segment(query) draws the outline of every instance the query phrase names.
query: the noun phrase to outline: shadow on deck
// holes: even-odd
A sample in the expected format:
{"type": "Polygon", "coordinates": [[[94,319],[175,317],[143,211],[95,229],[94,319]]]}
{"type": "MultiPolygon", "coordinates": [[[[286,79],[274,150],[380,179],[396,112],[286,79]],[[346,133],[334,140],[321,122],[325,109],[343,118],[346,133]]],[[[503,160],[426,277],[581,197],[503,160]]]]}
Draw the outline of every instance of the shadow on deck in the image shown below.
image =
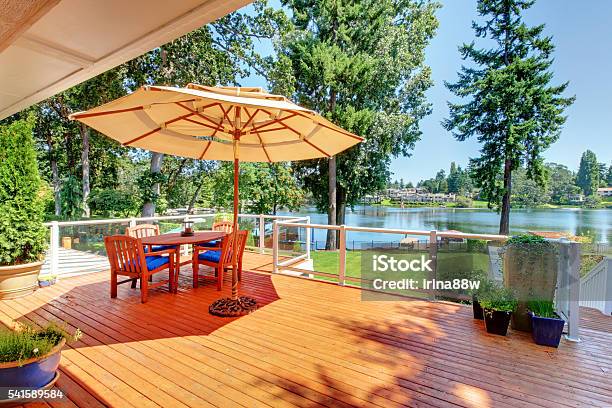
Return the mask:
{"type": "MultiPolygon", "coordinates": [[[[227,320],[209,315],[206,307],[221,295],[210,282],[193,290],[188,267],[184,268],[178,295],[169,294],[165,289],[152,290],[149,303],[140,305],[138,291],[123,285],[116,300],[108,298],[108,273],[98,273],[62,280],[58,284],[21,299],[0,302],[0,318],[6,325],[16,320],[42,324],[49,320],[64,320],[71,326],[83,329],[84,338],[63,352],[59,387],[68,394],[67,406],[168,406],[172,407],[255,406],[347,407],[352,406],[462,406],[466,407],[529,406],[571,407],[612,405],[611,318],[583,308],[583,343],[562,342],[559,350],[536,346],[525,333],[510,332],[508,338],[486,334],[481,321],[473,321],[470,308],[456,304],[421,301],[361,301],[359,290],[325,283],[257,272],[245,272],[241,292],[257,298],[262,306],[252,315],[227,320]]],[[[269,257],[250,253],[245,261],[246,270],[264,270],[271,266],[269,257]]],[[[227,279],[223,295],[229,294],[230,285],[227,279]]]]}

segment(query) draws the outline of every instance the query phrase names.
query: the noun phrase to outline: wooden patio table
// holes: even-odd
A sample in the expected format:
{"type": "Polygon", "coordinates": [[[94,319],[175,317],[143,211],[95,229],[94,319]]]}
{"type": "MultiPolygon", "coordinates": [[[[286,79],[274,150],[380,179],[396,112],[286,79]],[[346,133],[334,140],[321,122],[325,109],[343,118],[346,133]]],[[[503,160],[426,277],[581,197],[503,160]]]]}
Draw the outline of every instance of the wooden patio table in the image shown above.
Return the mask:
{"type": "Polygon", "coordinates": [[[176,292],[178,287],[178,277],[180,269],[182,265],[190,263],[191,261],[180,262],[180,245],[189,245],[200,244],[216,240],[221,239],[227,235],[227,232],[221,231],[199,231],[190,236],[182,236],[181,233],[171,233],[145,237],[141,238],[142,244],[146,246],[153,245],[175,246],[179,247],[175,254],[176,258],[175,262],[176,268],[174,275],[175,280],[173,283],[174,292],[176,292]]]}

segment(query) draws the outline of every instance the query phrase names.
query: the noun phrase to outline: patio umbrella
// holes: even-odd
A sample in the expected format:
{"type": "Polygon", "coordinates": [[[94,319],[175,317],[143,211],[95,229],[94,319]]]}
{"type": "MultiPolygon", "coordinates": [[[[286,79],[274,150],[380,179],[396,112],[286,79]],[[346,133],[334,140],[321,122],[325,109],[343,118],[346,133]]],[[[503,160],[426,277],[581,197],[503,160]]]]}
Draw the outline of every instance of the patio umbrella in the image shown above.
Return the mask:
{"type": "MultiPolygon", "coordinates": [[[[131,94],[84,112],[74,113],[70,118],[80,121],[124,145],[172,155],[204,160],[234,161],[234,185],[233,232],[235,238],[238,231],[238,190],[239,162],[268,162],[291,161],[330,157],[362,141],[360,137],[344,130],[313,111],[302,107],[279,95],[270,94],[257,87],[208,87],[190,83],[184,88],[161,86],[144,86],[131,94]]],[[[237,239],[234,239],[232,254],[232,298],[216,300],[210,307],[211,313],[230,316],[248,313],[257,307],[254,299],[238,296],[237,267],[237,239]]]]}

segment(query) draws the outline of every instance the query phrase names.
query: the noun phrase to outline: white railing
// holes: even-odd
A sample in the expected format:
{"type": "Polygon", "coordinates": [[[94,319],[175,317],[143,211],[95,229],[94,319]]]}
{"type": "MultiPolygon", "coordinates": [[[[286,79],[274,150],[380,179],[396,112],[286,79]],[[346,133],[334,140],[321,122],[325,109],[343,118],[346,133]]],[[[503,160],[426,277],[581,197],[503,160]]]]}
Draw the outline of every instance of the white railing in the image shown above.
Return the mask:
{"type": "MultiPolygon", "coordinates": [[[[72,258],[61,251],[62,243],[61,228],[84,226],[111,226],[119,224],[133,227],[140,223],[166,221],[176,221],[181,223],[185,220],[198,220],[205,221],[209,219],[214,219],[221,215],[226,215],[226,213],[209,213],[211,214],[157,216],[149,217],[141,217],[85,220],[75,221],[53,221],[44,224],[50,229],[49,249],[43,272],[55,275],[59,277],[77,274],[85,272],[75,272],[74,262],[72,258]]],[[[258,225],[256,226],[258,238],[255,247],[249,247],[250,250],[256,250],[262,253],[271,248],[266,248],[266,223],[270,224],[274,221],[280,221],[289,222],[293,221],[310,223],[310,217],[303,217],[255,214],[239,214],[239,219],[252,219],[257,221],[258,225]]],[[[109,267],[106,258],[101,256],[96,258],[93,254],[90,258],[79,257],[85,263],[76,269],[86,271],[90,265],[92,272],[109,267]]],[[[310,244],[309,237],[307,237],[307,256],[310,256],[310,244]]],[[[190,249],[186,244],[182,249],[183,254],[187,255],[190,249]]]]}
{"type": "Polygon", "coordinates": [[[612,257],[606,257],[599,263],[585,276],[580,281],[580,306],[583,306],[597,309],[607,315],[612,315],[612,257]]]}
{"type": "MultiPolygon", "coordinates": [[[[443,238],[460,239],[474,239],[492,241],[505,241],[508,237],[503,235],[479,234],[414,230],[381,228],[359,227],[354,226],[301,223],[297,220],[292,220],[288,222],[278,221],[274,222],[273,270],[276,274],[286,271],[337,279],[339,285],[343,286],[347,284],[358,284],[362,282],[361,277],[347,276],[346,272],[347,254],[347,232],[381,233],[386,234],[420,236],[427,237],[429,256],[432,261],[430,265],[434,271],[429,278],[435,278],[438,244],[438,240],[443,238]],[[338,274],[302,268],[296,265],[303,259],[310,259],[310,250],[308,245],[307,254],[291,257],[279,262],[279,244],[277,238],[281,227],[289,227],[306,228],[306,236],[310,238],[310,229],[332,230],[338,231],[338,274]]],[[[435,293],[430,291],[430,298],[434,298],[435,293]]]]}

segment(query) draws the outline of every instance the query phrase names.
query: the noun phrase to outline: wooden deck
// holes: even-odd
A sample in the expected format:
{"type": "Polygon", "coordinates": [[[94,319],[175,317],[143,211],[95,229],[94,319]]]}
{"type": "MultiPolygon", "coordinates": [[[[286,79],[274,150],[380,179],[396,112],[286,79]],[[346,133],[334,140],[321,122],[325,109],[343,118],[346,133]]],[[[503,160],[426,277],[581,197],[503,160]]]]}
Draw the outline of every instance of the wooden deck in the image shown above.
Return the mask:
{"type": "MultiPolygon", "coordinates": [[[[534,345],[528,335],[513,332],[506,338],[485,334],[482,322],[472,320],[470,308],[461,305],[421,301],[361,302],[359,290],[309,280],[257,272],[245,272],[241,292],[258,298],[261,308],[252,315],[233,320],[209,316],[207,306],[220,296],[211,283],[192,290],[187,272],[177,295],[168,294],[163,288],[151,292],[148,304],[140,304],[138,292],[123,284],[116,299],[109,299],[108,273],[95,273],[67,279],[25,298],[0,302],[0,320],[9,326],[13,320],[41,323],[51,320],[63,320],[85,332],[82,340],[63,351],[59,386],[70,399],[63,401],[45,401],[28,406],[87,407],[214,407],[258,406],[341,407],[355,406],[482,407],[515,406],[578,407],[612,406],[612,319],[594,311],[583,310],[583,343],[563,343],[558,350],[534,345]]],[[[270,257],[250,254],[245,263],[250,270],[270,270],[270,257]]]]}

